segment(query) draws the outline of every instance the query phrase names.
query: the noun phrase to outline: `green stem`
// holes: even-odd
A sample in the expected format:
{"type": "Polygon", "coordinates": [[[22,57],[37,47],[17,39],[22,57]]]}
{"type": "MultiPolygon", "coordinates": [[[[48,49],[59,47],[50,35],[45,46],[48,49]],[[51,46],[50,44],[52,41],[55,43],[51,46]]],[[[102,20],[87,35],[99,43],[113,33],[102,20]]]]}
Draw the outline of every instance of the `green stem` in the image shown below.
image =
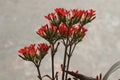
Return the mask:
{"type": "Polygon", "coordinates": [[[66,62],[67,52],[67,48],[69,47],[65,46],[65,50],[63,63],[63,69],[62,76],[62,80],[64,80],[65,70],[65,68],[66,64],[65,66],[66,62]]]}
{"type": "Polygon", "coordinates": [[[52,54],[52,59],[51,57],[52,63],[52,80],[54,80],[54,56],[52,54]]]}
{"type": "Polygon", "coordinates": [[[42,79],[39,67],[40,67],[41,61],[40,59],[40,62],[32,61],[36,68],[37,68],[38,76],[39,80],[43,80],[42,79]]]}
{"type": "Polygon", "coordinates": [[[52,68],[52,80],[54,80],[54,56],[55,52],[54,45],[55,44],[51,43],[51,56],[52,66],[51,64],[52,68]]]}
{"type": "MultiPolygon", "coordinates": [[[[69,70],[69,66],[71,57],[68,57],[67,66],[66,72],[67,71],[69,70]]],[[[67,80],[68,77],[68,73],[66,73],[65,80],[67,80]]]]}
{"type": "MultiPolygon", "coordinates": [[[[65,49],[64,55],[63,66],[62,79],[63,80],[64,80],[65,76],[66,61],[67,55],[69,53],[67,53],[69,41],[69,24],[66,24],[67,27],[68,25],[67,38],[65,44],[64,43],[65,49]]],[[[63,40],[63,42],[64,42],[64,41],[63,40]]]]}
{"type": "Polygon", "coordinates": [[[36,65],[36,66],[38,73],[38,78],[41,80],[42,80],[41,74],[40,71],[39,66],[36,65]]]}
{"type": "MultiPolygon", "coordinates": [[[[66,71],[68,71],[69,70],[70,60],[74,50],[77,44],[76,42],[74,45],[75,46],[71,45],[70,46],[70,47],[68,55],[67,66],[66,71]],[[73,46],[73,49],[72,47],[73,46]]],[[[68,73],[66,73],[65,80],[67,80],[68,76],[68,73]]]]}
{"type": "MultiPolygon", "coordinates": [[[[72,46],[73,45],[71,45],[69,50],[67,63],[66,71],[68,71],[70,62],[71,57],[72,53],[71,54],[72,48],[71,50],[72,46]]],[[[65,80],[67,80],[68,74],[69,73],[66,73],[65,78],[65,80]]]]}

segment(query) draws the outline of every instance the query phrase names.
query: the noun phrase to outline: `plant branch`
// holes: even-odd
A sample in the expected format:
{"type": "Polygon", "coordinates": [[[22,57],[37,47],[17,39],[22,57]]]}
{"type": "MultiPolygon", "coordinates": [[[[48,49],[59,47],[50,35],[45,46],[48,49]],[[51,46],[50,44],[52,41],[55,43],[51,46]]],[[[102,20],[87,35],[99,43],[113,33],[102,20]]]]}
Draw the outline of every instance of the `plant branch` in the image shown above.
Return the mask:
{"type": "MultiPolygon", "coordinates": [[[[66,71],[68,71],[70,62],[71,54],[71,52],[72,44],[69,49],[68,57],[67,64],[66,71]]],[[[66,73],[65,78],[65,80],[67,80],[68,74],[69,73],[66,73]]]]}
{"type": "Polygon", "coordinates": [[[41,73],[40,74],[40,69],[39,69],[41,61],[38,63],[37,63],[34,61],[32,61],[37,69],[38,75],[39,80],[42,80],[41,73]]]}
{"type": "MultiPolygon", "coordinates": [[[[70,60],[73,52],[76,46],[76,44],[74,44],[74,46],[72,45],[71,44],[69,50],[67,63],[67,67],[66,71],[68,71],[69,70],[70,60]],[[72,48],[72,46],[74,47],[72,48]]],[[[67,80],[68,76],[68,73],[66,73],[65,80],[67,80]]]]}
{"type": "Polygon", "coordinates": [[[51,43],[51,58],[52,64],[51,62],[52,70],[52,80],[54,80],[54,53],[55,55],[54,43],[51,43]]]}
{"type": "Polygon", "coordinates": [[[63,69],[62,76],[62,80],[64,80],[64,79],[65,71],[64,73],[65,69],[66,63],[67,51],[68,47],[66,45],[65,48],[64,56],[63,65],[63,69]]]}
{"type": "Polygon", "coordinates": [[[36,66],[38,73],[38,78],[41,80],[42,80],[41,74],[40,71],[39,66],[36,65],[36,66]]]}
{"type": "Polygon", "coordinates": [[[51,80],[53,79],[48,75],[45,75],[41,77],[44,78],[46,77],[50,79],[51,80]]]}

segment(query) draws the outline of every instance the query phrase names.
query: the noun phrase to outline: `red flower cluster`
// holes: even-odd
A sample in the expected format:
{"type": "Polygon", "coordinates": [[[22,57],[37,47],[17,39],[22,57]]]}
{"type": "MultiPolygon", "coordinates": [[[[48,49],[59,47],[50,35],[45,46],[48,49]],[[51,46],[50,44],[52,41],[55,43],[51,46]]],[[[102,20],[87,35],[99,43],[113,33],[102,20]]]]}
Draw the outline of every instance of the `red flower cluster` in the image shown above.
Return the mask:
{"type": "Polygon", "coordinates": [[[48,34],[49,33],[50,35],[51,32],[54,33],[57,31],[57,27],[56,27],[52,24],[51,23],[49,28],[47,23],[46,25],[40,27],[36,32],[38,34],[42,36],[44,36],[48,34]]]}
{"type": "Polygon", "coordinates": [[[95,17],[95,11],[93,9],[87,10],[83,10],[73,9],[72,11],[72,15],[76,17],[81,17],[82,15],[86,17],[88,16],[93,17],[95,17]]]}
{"type": "MultiPolygon", "coordinates": [[[[21,54],[20,55],[23,59],[30,60],[31,60],[35,57],[39,57],[41,54],[44,55],[42,54],[47,55],[44,53],[47,53],[50,47],[49,45],[48,47],[48,45],[44,43],[42,43],[38,44],[37,48],[35,45],[36,44],[32,44],[29,46],[22,48],[19,50],[17,51],[21,54]],[[39,53],[36,52],[40,51],[39,52],[39,53]]],[[[41,57],[42,57],[42,56],[41,55],[41,57]]]]}
{"type": "Polygon", "coordinates": [[[57,28],[58,27],[54,26],[51,22],[50,27],[46,24],[46,25],[40,27],[36,32],[37,34],[49,41],[54,41],[56,39],[57,35],[57,28]]]}
{"type": "Polygon", "coordinates": [[[35,56],[37,51],[37,49],[35,49],[35,44],[31,44],[30,46],[26,47],[23,48],[18,51],[19,53],[25,56],[31,55],[29,56],[35,56]]]}
{"type": "Polygon", "coordinates": [[[75,9],[67,10],[63,8],[57,8],[56,7],[55,12],[51,13],[44,17],[49,20],[55,25],[59,25],[61,21],[62,22],[64,23],[69,22],[66,20],[71,19],[69,21],[73,24],[79,23],[83,25],[84,25],[96,18],[96,15],[94,10],[93,9],[87,10],[81,10],[75,9]]]}
{"type": "Polygon", "coordinates": [[[58,16],[66,16],[70,14],[70,11],[63,8],[56,8],[55,11],[56,12],[58,16]]]}
{"type": "Polygon", "coordinates": [[[50,42],[51,41],[55,41],[62,38],[66,38],[66,36],[69,36],[71,38],[83,38],[86,33],[87,29],[84,27],[83,26],[91,21],[96,17],[95,12],[93,9],[87,10],[81,10],[75,9],[67,10],[63,8],[56,8],[55,11],[56,12],[50,13],[46,16],[45,17],[46,19],[50,21],[50,28],[47,23],[46,25],[40,27],[36,33],[44,38],[48,41],[50,42]]]}
{"type": "Polygon", "coordinates": [[[58,26],[60,27],[57,27],[52,24],[50,24],[50,28],[49,29],[48,25],[43,26],[39,28],[36,32],[37,34],[45,38],[46,39],[50,39],[55,38],[53,39],[58,38],[60,39],[61,36],[64,36],[68,34],[70,36],[74,35],[75,33],[82,32],[80,33],[85,34],[87,30],[86,28],[79,25],[77,26],[74,25],[69,28],[71,29],[67,28],[69,27],[67,26],[63,23],[62,23],[58,26]],[[53,36],[52,37],[52,35],[53,35],[53,36]]]}
{"type": "Polygon", "coordinates": [[[68,29],[68,28],[65,24],[61,24],[59,28],[59,31],[61,35],[66,35],[68,33],[70,36],[75,34],[76,33],[80,32],[84,34],[88,31],[87,30],[86,28],[79,25],[78,26],[74,26],[74,25],[70,27],[70,29],[68,29]]]}
{"type": "Polygon", "coordinates": [[[46,16],[44,17],[49,20],[54,20],[56,18],[55,13],[50,13],[46,16]]]}
{"type": "Polygon", "coordinates": [[[38,28],[38,32],[37,30],[36,33],[41,35],[42,36],[46,35],[46,33],[48,25],[47,24],[43,26],[39,29],[38,28]]]}
{"type": "Polygon", "coordinates": [[[72,15],[75,17],[81,17],[82,15],[82,13],[83,15],[85,11],[84,10],[72,9],[74,10],[70,10],[72,11],[72,15]]]}
{"type": "Polygon", "coordinates": [[[49,50],[50,46],[46,45],[48,44],[42,43],[37,45],[39,46],[37,47],[40,52],[45,52],[49,50]]]}

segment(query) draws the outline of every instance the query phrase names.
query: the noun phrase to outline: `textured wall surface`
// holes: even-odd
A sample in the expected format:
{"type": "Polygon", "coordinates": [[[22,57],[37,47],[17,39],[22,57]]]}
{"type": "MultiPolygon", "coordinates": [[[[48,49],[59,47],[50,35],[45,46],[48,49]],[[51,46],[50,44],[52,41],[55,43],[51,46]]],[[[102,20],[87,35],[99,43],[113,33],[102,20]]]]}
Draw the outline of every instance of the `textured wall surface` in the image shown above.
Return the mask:
{"type": "MultiPolygon", "coordinates": [[[[42,41],[46,42],[38,36],[35,32],[40,26],[45,24],[48,21],[44,19],[44,15],[46,15],[54,10],[54,8],[58,7],[62,7],[68,9],[74,8],[85,9],[91,9],[91,8],[95,9],[97,14],[97,18],[91,23],[87,25],[89,31],[84,39],[77,47],[75,51],[71,61],[71,65],[70,69],[73,70],[78,70],[82,73],[90,76],[94,76],[94,77],[101,72],[105,75],[106,71],[110,68],[110,66],[120,59],[120,6],[120,0],[0,0],[0,80],[37,80],[36,75],[36,71],[32,63],[26,62],[19,58],[17,54],[17,50],[22,47],[31,43],[38,43],[42,41]]],[[[42,74],[49,73],[50,73],[50,55],[48,54],[43,61],[42,64],[41,68],[42,74]]],[[[58,49],[62,52],[59,52],[58,52],[56,56],[56,69],[60,70],[60,64],[58,63],[62,63],[62,59],[63,53],[62,53],[63,48],[62,47],[58,49]]],[[[120,70],[119,70],[115,72],[110,76],[109,80],[116,80],[120,79],[120,70]]]]}

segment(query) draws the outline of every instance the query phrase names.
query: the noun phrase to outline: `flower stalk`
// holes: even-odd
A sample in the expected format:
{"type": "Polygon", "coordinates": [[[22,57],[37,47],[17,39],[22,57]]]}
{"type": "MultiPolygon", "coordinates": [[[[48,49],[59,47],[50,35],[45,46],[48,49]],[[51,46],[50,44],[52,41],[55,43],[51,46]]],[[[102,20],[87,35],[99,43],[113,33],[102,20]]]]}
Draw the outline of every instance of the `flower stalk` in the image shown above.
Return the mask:
{"type": "Polygon", "coordinates": [[[68,26],[70,25],[68,24],[65,25],[69,28],[65,30],[67,31],[66,34],[67,32],[66,38],[67,38],[65,43],[65,41],[63,38],[63,42],[65,49],[64,53],[63,66],[62,79],[63,80],[65,79],[65,74],[66,66],[66,62],[68,53],[69,41],[69,32],[70,28],[68,26]]]}
{"type": "Polygon", "coordinates": [[[52,66],[52,80],[54,80],[54,58],[55,50],[54,45],[55,44],[51,43],[51,58],[52,64],[51,62],[52,66]]]}
{"type": "Polygon", "coordinates": [[[36,66],[38,73],[38,78],[41,80],[42,80],[41,74],[40,71],[39,66],[36,66]]]}
{"type": "Polygon", "coordinates": [[[64,80],[65,74],[66,64],[67,52],[68,46],[65,46],[65,49],[63,62],[63,69],[62,76],[62,80],[64,80]]]}
{"type": "MultiPolygon", "coordinates": [[[[72,55],[71,50],[72,46],[70,46],[68,57],[66,69],[67,72],[69,69],[70,60],[72,55]]],[[[66,73],[65,78],[65,80],[67,80],[68,76],[68,73],[66,73]]]]}

